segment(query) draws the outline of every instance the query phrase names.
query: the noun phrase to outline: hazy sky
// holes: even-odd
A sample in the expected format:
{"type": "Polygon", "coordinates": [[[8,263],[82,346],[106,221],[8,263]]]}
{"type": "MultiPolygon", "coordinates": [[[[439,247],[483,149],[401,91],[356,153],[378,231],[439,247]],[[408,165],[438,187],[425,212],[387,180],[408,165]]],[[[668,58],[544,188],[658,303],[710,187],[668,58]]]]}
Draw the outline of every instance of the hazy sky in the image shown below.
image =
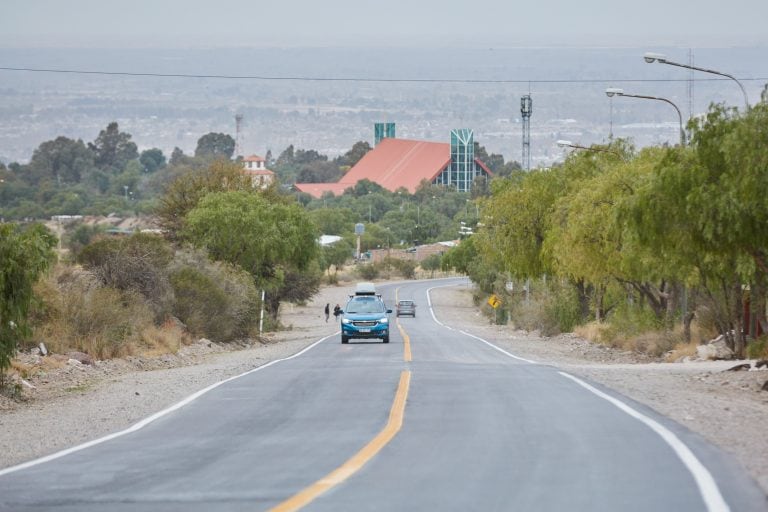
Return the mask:
{"type": "Polygon", "coordinates": [[[349,44],[374,46],[424,44],[439,46],[529,46],[568,45],[645,46],[678,45],[683,46],[768,45],[768,0],[638,0],[634,2],[594,0],[527,1],[493,0],[248,0],[0,0],[0,46],[170,46],[181,47],[330,45],[349,44]]]}

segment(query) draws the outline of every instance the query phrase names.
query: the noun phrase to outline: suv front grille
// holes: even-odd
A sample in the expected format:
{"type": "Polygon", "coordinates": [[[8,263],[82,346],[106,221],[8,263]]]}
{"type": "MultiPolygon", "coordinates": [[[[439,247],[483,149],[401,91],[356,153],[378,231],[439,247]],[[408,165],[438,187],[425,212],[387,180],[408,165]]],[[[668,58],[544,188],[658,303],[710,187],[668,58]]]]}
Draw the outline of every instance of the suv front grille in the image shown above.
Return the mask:
{"type": "Polygon", "coordinates": [[[377,325],[377,321],[355,321],[354,320],[353,325],[357,327],[372,327],[376,325],[377,325]]]}

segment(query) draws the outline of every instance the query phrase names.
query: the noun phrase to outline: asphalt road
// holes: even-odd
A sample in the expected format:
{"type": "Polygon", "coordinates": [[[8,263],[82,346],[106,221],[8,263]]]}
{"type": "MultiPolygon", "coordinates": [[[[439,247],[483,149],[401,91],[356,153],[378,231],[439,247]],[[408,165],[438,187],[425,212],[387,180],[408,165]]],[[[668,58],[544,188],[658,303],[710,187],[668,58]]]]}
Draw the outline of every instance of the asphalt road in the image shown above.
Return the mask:
{"type": "Polygon", "coordinates": [[[355,511],[366,510],[639,511],[768,510],[765,497],[735,462],[684,428],[614,392],[577,379],[554,368],[515,357],[469,334],[450,328],[451,319],[431,316],[427,288],[449,285],[458,281],[416,282],[381,288],[388,304],[394,304],[395,295],[417,301],[417,318],[392,318],[391,344],[365,340],[342,345],[337,334],[296,356],[226,382],[175,409],[113,438],[25,468],[0,471],[0,511],[240,511],[281,510],[355,511]]]}

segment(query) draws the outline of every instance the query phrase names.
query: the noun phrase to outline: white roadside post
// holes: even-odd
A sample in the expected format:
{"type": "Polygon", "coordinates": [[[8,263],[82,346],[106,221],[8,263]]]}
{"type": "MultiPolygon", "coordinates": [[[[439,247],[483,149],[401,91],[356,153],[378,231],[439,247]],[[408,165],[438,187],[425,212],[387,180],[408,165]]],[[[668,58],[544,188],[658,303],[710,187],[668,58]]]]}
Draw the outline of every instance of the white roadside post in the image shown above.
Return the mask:
{"type": "Polygon", "coordinates": [[[259,331],[259,335],[261,338],[263,331],[264,308],[265,293],[265,290],[263,289],[262,288],[261,297],[261,309],[260,314],[259,331]]]}

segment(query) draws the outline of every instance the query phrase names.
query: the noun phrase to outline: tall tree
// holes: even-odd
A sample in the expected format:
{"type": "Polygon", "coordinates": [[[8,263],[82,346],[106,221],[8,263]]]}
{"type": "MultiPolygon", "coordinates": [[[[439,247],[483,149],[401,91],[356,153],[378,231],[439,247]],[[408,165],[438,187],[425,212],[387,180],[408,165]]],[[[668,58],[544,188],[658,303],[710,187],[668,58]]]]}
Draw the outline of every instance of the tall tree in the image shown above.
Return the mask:
{"type": "Polygon", "coordinates": [[[57,186],[79,183],[87,175],[93,171],[94,163],[94,155],[81,140],[77,141],[61,136],[51,141],[43,142],[34,152],[28,168],[28,174],[24,177],[29,183],[37,184],[46,180],[55,182],[57,186]]]}
{"type": "Polygon", "coordinates": [[[207,157],[231,159],[234,153],[236,142],[230,135],[221,133],[215,133],[211,132],[203,136],[198,140],[195,152],[195,157],[207,157]]]}
{"type": "Polygon", "coordinates": [[[131,135],[125,132],[121,132],[117,122],[112,122],[103,130],[99,134],[94,143],[89,143],[88,146],[96,155],[95,160],[96,165],[103,170],[115,173],[122,171],[128,161],[139,158],[138,150],[136,144],[131,141],[131,135]]]}

